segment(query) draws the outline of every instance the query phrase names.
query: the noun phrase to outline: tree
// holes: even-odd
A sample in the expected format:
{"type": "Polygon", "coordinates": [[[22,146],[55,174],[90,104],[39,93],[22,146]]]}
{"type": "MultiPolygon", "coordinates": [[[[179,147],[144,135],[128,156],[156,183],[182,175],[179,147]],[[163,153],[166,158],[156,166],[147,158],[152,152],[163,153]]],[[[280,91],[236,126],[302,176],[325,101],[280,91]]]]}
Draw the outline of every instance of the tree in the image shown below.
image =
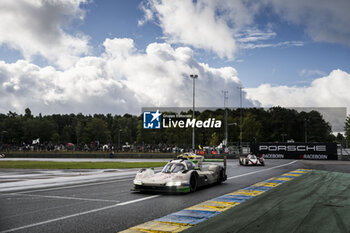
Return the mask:
{"type": "Polygon", "coordinates": [[[33,116],[30,109],[28,108],[26,108],[25,111],[25,116],[23,117],[28,118],[33,118],[33,116]]]}
{"type": "Polygon", "coordinates": [[[345,139],[343,134],[339,133],[338,133],[334,141],[341,144],[344,144],[345,139]]]}
{"type": "Polygon", "coordinates": [[[35,139],[40,138],[40,142],[48,142],[52,139],[53,135],[55,132],[55,126],[53,122],[47,119],[33,118],[34,119],[29,119],[24,122],[23,129],[25,137],[25,142],[30,143],[35,139]]]}
{"type": "Polygon", "coordinates": [[[264,127],[264,136],[265,140],[270,141],[283,141],[285,134],[289,138],[291,138],[297,141],[302,141],[302,137],[301,130],[297,130],[301,123],[298,123],[300,116],[295,110],[288,109],[280,107],[273,107],[268,110],[268,116],[262,117],[263,121],[261,122],[264,127]]]}
{"type": "Polygon", "coordinates": [[[255,115],[254,115],[250,112],[248,112],[244,118],[242,124],[242,137],[243,141],[250,142],[260,141],[261,135],[262,126],[260,122],[257,120],[255,115]]]}
{"type": "Polygon", "coordinates": [[[215,131],[211,136],[209,144],[212,146],[214,146],[214,147],[218,145],[219,143],[219,138],[217,134],[216,133],[215,131]]]}
{"type": "Polygon", "coordinates": [[[22,141],[24,137],[23,126],[23,121],[16,115],[9,115],[7,118],[3,119],[0,123],[2,142],[5,144],[11,144],[15,143],[18,144],[22,141]]]}
{"type": "Polygon", "coordinates": [[[109,143],[111,138],[110,137],[110,132],[107,128],[107,123],[101,119],[97,118],[93,118],[90,122],[87,123],[87,130],[88,136],[91,142],[94,141],[98,141],[101,143],[109,143]]]}
{"type": "Polygon", "coordinates": [[[307,114],[307,123],[306,121],[307,126],[308,142],[318,142],[329,141],[331,132],[331,127],[328,122],[325,121],[320,113],[316,111],[312,111],[308,113],[307,114]]]}
{"type": "Polygon", "coordinates": [[[61,137],[61,141],[65,143],[72,142],[73,136],[74,131],[72,127],[67,125],[67,126],[64,127],[62,131],[61,137]]]}
{"type": "Polygon", "coordinates": [[[57,144],[59,144],[60,140],[60,136],[57,132],[53,134],[51,138],[52,143],[57,144]]]}
{"type": "MultiPolygon", "coordinates": [[[[121,144],[128,142],[132,145],[136,140],[139,145],[143,144],[152,146],[157,145],[172,147],[191,148],[192,144],[192,128],[164,128],[155,130],[143,129],[142,115],[134,116],[129,114],[113,116],[109,114],[105,115],[101,114],[88,115],[78,114],[61,114],[33,116],[31,110],[27,108],[24,115],[19,115],[13,111],[6,114],[0,114],[0,131],[3,144],[20,145],[31,143],[35,139],[40,138],[40,142],[44,145],[70,142],[75,143],[80,147],[85,144],[90,145],[91,142],[98,141],[102,144],[107,143],[117,144],[119,140],[119,131],[121,144]]],[[[242,139],[246,142],[259,141],[281,141],[288,138],[297,141],[304,141],[306,132],[308,141],[329,141],[336,142],[345,141],[339,134],[337,138],[332,135],[330,126],[318,112],[298,112],[280,107],[274,107],[268,110],[261,108],[242,109],[244,118],[242,123],[243,135],[242,139]]],[[[196,137],[196,145],[218,145],[224,138],[224,123],[221,128],[199,128],[195,129],[196,137]]],[[[228,109],[228,134],[230,142],[238,142],[240,134],[240,109],[228,109]]],[[[196,112],[196,119],[204,121],[211,117],[224,122],[224,109],[196,112]]],[[[345,127],[346,143],[350,143],[350,116],[348,116],[345,127]]],[[[192,115],[192,111],[181,112],[181,115],[192,115]]],[[[175,113],[168,112],[162,114],[175,115],[175,113]]],[[[187,120],[186,116],[182,120],[187,120]]]]}

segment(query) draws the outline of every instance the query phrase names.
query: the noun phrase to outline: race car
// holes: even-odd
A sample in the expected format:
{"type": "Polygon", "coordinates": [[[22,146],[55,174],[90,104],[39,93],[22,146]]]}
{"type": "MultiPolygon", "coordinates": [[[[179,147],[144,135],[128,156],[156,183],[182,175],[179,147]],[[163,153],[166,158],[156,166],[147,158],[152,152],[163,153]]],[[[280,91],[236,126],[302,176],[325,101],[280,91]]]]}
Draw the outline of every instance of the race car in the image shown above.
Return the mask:
{"type": "Polygon", "coordinates": [[[257,156],[253,154],[249,154],[245,157],[240,157],[239,160],[240,165],[251,166],[257,165],[264,166],[265,166],[265,163],[264,158],[257,157],[257,156]]]}
{"type": "Polygon", "coordinates": [[[144,168],[138,171],[133,182],[134,186],[133,191],[146,191],[180,193],[187,193],[196,191],[200,187],[217,183],[221,183],[227,179],[226,170],[226,157],[223,159],[204,159],[204,157],[189,153],[179,155],[176,160],[172,160],[165,165],[161,172],[155,173],[153,169],[148,168],[144,168]],[[203,164],[206,162],[223,162],[225,165],[211,164],[203,164]]]}

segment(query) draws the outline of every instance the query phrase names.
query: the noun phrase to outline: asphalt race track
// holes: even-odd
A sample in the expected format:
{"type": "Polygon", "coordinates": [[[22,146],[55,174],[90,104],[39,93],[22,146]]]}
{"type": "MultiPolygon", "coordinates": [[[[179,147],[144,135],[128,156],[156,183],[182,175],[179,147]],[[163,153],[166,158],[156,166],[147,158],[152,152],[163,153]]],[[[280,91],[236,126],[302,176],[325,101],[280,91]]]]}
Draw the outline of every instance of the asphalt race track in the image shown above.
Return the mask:
{"type": "MultiPolygon", "coordinates": [[[[323,161],[267,160],[265,167],[244,167],[238,165],[238,160],[229,160],[227,172],[228,180],[223,184],[201,189],[194,193],[182,195],[166,195],[131,193],[131,189],[135,171],[113,171],[105,172],[104,176],[97,176],[92,179],[86,179],[78,180],[74,183],[65,183],[67,176],[63,182],[50,186],[26,186],[11,190],[3,188],[10,183],[16,183],[15,180],[0,178],[0,233],[11,232],[117,232],[171,213],[210,199],[248,186],[295,169],[304,168],[345,172],[350,172],[350,163],[343,161],[323,161]]],[[[25,178],[27,183],[32,181],[33,177],[25,176],[22,169],[13,171],[0,171],[8,174],[8,177],[19,175],[25,178]]],[[[60,173],[56,173],[55,177],[63,175],[60,173]]]]}

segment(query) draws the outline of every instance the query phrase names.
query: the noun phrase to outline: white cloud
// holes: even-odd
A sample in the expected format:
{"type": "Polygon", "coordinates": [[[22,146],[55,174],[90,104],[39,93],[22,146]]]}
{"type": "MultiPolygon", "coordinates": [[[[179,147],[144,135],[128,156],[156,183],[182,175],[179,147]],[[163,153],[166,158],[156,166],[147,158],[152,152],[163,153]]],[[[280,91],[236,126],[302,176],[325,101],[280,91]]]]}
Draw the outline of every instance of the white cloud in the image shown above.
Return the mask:
{"type": "Polygon", "coordinates": [[[295,47],[299,47],[304,45],[305,44],[301,41],[284,41],[286,42],[272,43],[247,43],[242,45],[242,48],[249,49],[263,48],[274,47],[291,47],[291,46],[295,47]]]}
{"type": "Polygon", "coordinates": [[[86,0],[21,0],[17,1],[9,0],[2,0],[0,3],[0,45],[6,44],[9,47],[17,50],[21,52],[26,60],[31,60],[38,55],[44,57],[51,63],[58,65],[63,68],[69,67],[77,61],[80,56],[89,52],[88,40],[87,36],[78,34],[74,35],[67,33],[64,29],[68,27],[73,20],[82,20],[84,17],[84,11],[80,9],[80,4],[86,2],[86,0]]]}
{"type": "Polygon", "coordinates": [[[350,46],[350,26],[349,28],[350,16],[349,12],[350,6],[350,0],[335,0],[331,1],[327,0],[295,0],[291,1],[269,0],[262,1],[267,5],[271,6],[280,17],[290,23],[304,26],[306,32],[313,40],[327,42],[338,43],[350,46]]]}
{"type": "MultiPolygon", "coordinates": [[[[172,44],[183,44],[212,51],[222,58],[233,58],[238,48],[251,48],[286,46],[303,46],[301,41],[289,41],[277,43],[266,43],[277,35],[270,29],[260,30],[250,26],[254,23],[254,15],[259,12],[261,5],[235,0],[199,0],[195,2],[191,0],[176,1],[170,0],[150,0],[143,8],[146,17],[139,21],[139,26],[150,20],[157,20],[167,38],[167,43],[151,43],[144,53],[136,50],[133,39],[106,39],[104,43],[105,51],[101,56],[85,56],[89,53],[88,38],[83,35],[73,35],[64,30],[75,20],[83,20],[84,12],[79,5],[87,0],[22,0],[18,1],[4,0],[0,2],[0,45],[5,44],[21,52],[26,60],[20,60],[14,63],[0,62],[0,112],[10,111],[23,112],[24,108],[29,107],[35,112],[50,113],[65,113],[74,112],[93,113],[97,112],[106,113],[139,113],[142,106],[190,106],[192,102],[192,82],[189,78],[189,74],[198,74],[199,78],[196,82],[197,106],[208,107],[222,106],[223,100],[221,90],[230,90],[231,106],[239,106],[239,96],[237,86],[241,85],[236,71],[233,67],[213,68],[194,59],[192,49],[185,46],[174,48],[172,44]],[[52,66],[40,67],[30,61],[37,55],[43,56],[53,65],[58,65],[62,70],[52,66]]],[[[346,89],[349,85],[349,74],[336,69],[328,76],[315,80],[310,87],[297,87],[262,85],[257,88],[246,89],[248,100],[244,98],[243,106],[252,106],[253,101],[256,105],[309,106],[348,106],[350,98],[346,89]]],[[[285,19],[292,23],[305,24],[308,33],[316,40],[325,40],[330,41],[335,38],[340,44],[342,38],[349,38],[347,28],[342,33],[338,27],[344,25],[344,21],[334,14],[344,12],[337,6],[332,6],[328,9],[324,0],[320,1],[320,6],[313,8],[317,4],[315,0],[300,3],[307,11],[288,1],[285,10],[278,1],[265,0],[265,4],[272,4],[273,8],[285,19]],[[320,27],[317,23],[325,27],[317,34],[313,31],[320,27]],[[334,38],[328,32],[334,31],[334,38]],[[323,20],[329,20],[322,25],[323,20]]],[[[303,70],[300,75],[316,74],[318,70],[303,70]]],[[[338,0],[344,8],[347,3],[338,0]]]]}
{"type": "MultiPolygon", "coordinates": [[[[154,43],[149,45],[145,52],[136,51],[133,40],[127,38],[123,39],[113,38],[104,41],[105,51],[100,57],[88,56],[80,58],[75,65],[62,71],[50,66],[42,68],[27,61],[21,60],[10,64],[0,60],[0,112],[16,111],[21,114],[27,106],[36,114],[69,113],[117,113],[122,114],[127,112],[136,114],[140,113],[141,107],[149,106],[172,107],[186,107],[192,105],[192,81],[188,74],[198,74],[200,78],[196,79],[196,105],[204,107],[221,107],[223,102],[221,90],[229,90],[232,96],[239,96],[237,86],[241,85],[235,69],[231,67],[213,68],[206,64],[200,63],[193,58],[193,51],[187,47],[172,48],[168,43],[154,43]]],[[[230,106],[238,106],[239,98],[235,98],[235,102],[230,101],[230,106]]],[[[252,106],[251,102],[244,100],[245,106],[252,106]]]]}
{"type": "Polygon", "coordinates": [[[349,90],[350,82],[350,74],[341,70],[334,70],[327,76],[316,79],[307,87],[272,86],[269,84],[263,84],[256,88],[246,88],[247,98],[253,101],[261,103],[264,106],[274,106],[279,105],[285,107],[346,107],[350,110],[350,94],[349,90]]]}
{"type": "Polygon", "coordinates": [[[325,76],[326,74],[325,72],[318,69],[302,69],[299,73],[299,75],[303,77],[317,76],[321,77],[319,76],[325,76]]]}
{"type": "Polygon", "coordinates": [[[274,39],[277,35],[278,34],[270,29],[263,31],[256,28],[247,28],[241,32],[235,35],[235,36],[237,40],[240,44],[240,48],[247,49],[265,48],[272,47],[288,47],[295,46],[299,47],[304,45],[304,42],[300,41],[288,41],[269,43],[265,41],[268,41],[274,39]]]}
{"type": "Polygon", "coordinates": [[[332,1],[324,0],[299,0],[291,1],[269,0],[257,1],[227,0],[199,0],[195,1],[189,0],[176,1],[170,0],[145,0],[140,8],[144,11],[144,18],[139,21],[139,25],[143,25],[146,21],[155,21],[162,29],[167,42],[175,44],[179,43],[214,52],[221,58],[233,59],[239,48],[248,49],[288,46],[303,46],[305,42],[299,41],[285,41],[265,43],[260,42],[275,39],[278,35],[272,29],[271,22],[266,22],[266,26],[257,20],[257,16],[263,12],[267,12],[271,15],[273,11],[283,20],[290,24],[299,25],[304,28],[306,33],[315,41],[338,43],[350,46],[350,15],[348,12],[350,8],[350,0],[336,0],[332,1]]]}
{"type": "Polygon", "coordinates": [[[2,100],[0,104],[0,111],[4,113],[10,111],[23,112],[23,108],[30,107],[34,113],[61,113],[80,112],[92,114],[102,112],[127,112],[136,110],[136,106],[124,104],[129,101],[131,103],[136,102],[132,92],[125,87],[121,82],[110,77],[106,77],[104,69],[105,65],[105,60],[95,57],[86,57],[81,59],[75,66],[65,71],[59,71],[52,67],[47,67],[41,68],[26,61],[21,60],[11,64],[0,62],[0,97],[2,100]]]}
{"type": "Polygon", "coordinates": [[[147,6],[149,7],[145,9],[145,19],[152,19],[149,10],[151,10],[158,20],[161,28],[169,43],[180,43],[193,46],[193,47],[215,52],[221,58],[232,58],[237,49],[237,43],[234,37],[234,33],[242,27],[252,22],[252,15],[244,4],[240,0],[234,1],[224,1],[200,0],[195,3],[191,0],[178,1],[168,0],[149,0],[147,6]]]}
{"type": "Polygon", "coordinates": [[[141,3],[141,8],[144,12],[144,18],[138,22],[140,26],[149,21],[155,21],[162,28],[165,40],[171,44],[183,44],[213,52],[217,54],[220,58],[233,59],[239,48],[251,49],[269,47],[292,46],[302,46],[304,42],[296,41],[284,41],[277,43],[260,43],[258,42],[274,39],[277,35],[271,28],[271,24],[267,22],[264,29],[258,29],[254,18],[264,6],[261,2],[246,1],[238,0],[200,0],[196,1],[188,0],[179,1],[167,0],[148,0],[141,3]]]}
{"type": "Polygon", "coordinates": [[[277,34],[274,32],[270,30],[265,32],[257,29],[247,29],[247,30],[237,35],[238,39],[239,42],[243,43],[254,42],[263,40],[267,40],[275,38],[277,34]]]}
{"type": "Polygon", "coordinates": [[[141,26],[145,24],[147,22],[153,19],[153,13],[151,9],[147,8],[147,6],[143,4],[147,4],[146,3],[142,4],[141,2],[140,9],[144,12],[144,16],[143,19],[139,20],[138,21],[138,25],[141,26]]]}

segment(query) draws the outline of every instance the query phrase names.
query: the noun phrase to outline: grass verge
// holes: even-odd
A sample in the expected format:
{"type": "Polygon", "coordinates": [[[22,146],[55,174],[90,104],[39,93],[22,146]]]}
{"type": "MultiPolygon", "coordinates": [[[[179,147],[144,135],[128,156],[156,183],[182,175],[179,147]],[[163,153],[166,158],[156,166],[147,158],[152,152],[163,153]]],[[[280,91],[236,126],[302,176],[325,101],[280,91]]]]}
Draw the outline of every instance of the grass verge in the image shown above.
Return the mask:
{"type": "Polygon", "coordinates": [[[286,232],[305,233],[317,232],[318,233],[350,233],[350,174],[337,172],[319,171],[314,170],[283,184],[226,211],[196,225],[182,232],[187,233],[207,232],[224,233],[249,233],[253,232],[276,233],[286,232]]]}
{"type": "Polygon", "coordinates": [[[62,162],[40,161],[0,161],[0,168],[4,168],[27,169],[112,169],[133,168],[161,167],[167,163],[165,162],[62,162]]]}

